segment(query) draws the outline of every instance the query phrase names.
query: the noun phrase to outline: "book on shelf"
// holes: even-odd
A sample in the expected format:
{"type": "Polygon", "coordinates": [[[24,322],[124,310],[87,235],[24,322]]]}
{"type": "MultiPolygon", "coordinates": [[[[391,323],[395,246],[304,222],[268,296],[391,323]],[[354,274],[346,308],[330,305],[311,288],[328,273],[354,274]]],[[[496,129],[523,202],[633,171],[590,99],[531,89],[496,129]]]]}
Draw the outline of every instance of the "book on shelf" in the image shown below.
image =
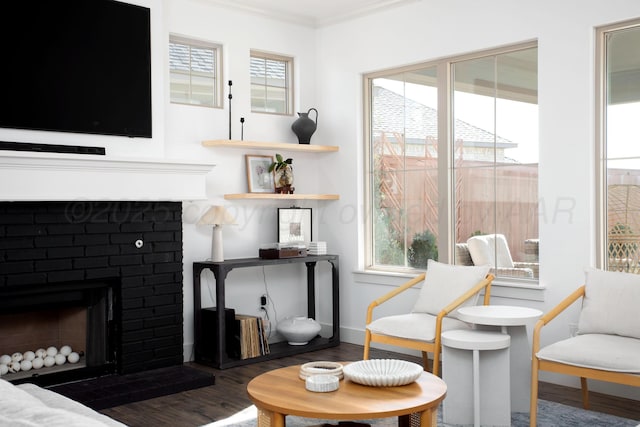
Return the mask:
{"type": "Polygon", "coordinates": [[[239,332],[238,340],[240,345],[240,359],[246,359],[269,354],[269,349],[262,317],[257,316],[236,314],[235,318],[237,329],[239,332]]]}

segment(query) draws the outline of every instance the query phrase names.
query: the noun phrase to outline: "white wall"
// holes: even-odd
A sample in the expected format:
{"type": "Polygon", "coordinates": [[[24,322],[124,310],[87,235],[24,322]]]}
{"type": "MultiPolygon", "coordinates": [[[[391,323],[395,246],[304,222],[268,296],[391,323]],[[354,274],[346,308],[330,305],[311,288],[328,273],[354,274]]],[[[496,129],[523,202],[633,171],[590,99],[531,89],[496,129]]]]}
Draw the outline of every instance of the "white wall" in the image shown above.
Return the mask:
{"type": "MultiPolygon", "coordinates": [[[[274,21],[258,15],[242,12],[196,0],[165,0],[166,38],[172,33],[219,43],[223,46],[224,109],[215,109],[171,104],[167,103],[166,142],[168,154],[209,160],[217,165],[209,176],[207,201],[185,202],[185,212],[190,211],[184,225],[184,279],[185,359],[192,357],[193,331],[193,315],[192,262],[210,258],[211,229],[193,224],[210,203],[223,204],[236,217],[238,225],[223,228],[224,252],[226,258],[256,257],[261,244],[276,242],[277,208],[289,208],[292,202],[264,201],[225,201],[223,194],[247,192],[244,154],[276,155],[275,151],[203,148],[200,141],[212,139],[227,139],[229,130],[228,89],[227,81],[232,79],[232,139],[240,139],[240,117],[245,117],[244,140],[297,143],[297,139],[290,126],[298,115],[284,116],[251,113],[249,63],[250,51],[254,49],[294,57],[295,111],[306,111],[315,106],[316,76],[316,31],[308,27],[274,21]]],[[[305,265],[283,266],[233,270],[227,277],[226,305],[246,314],[259,314],[259,297],[268,291],[273,300],[269,314],[274,326],[277,320],[289,316],[306,314],[306,278],[305,265]]],[[[316,172],[337,155],[281,152],[284,156],[293,158],[296,193],[341,192],[336,188],[320,185],[316,172]]],[[[213,275],[207,270],[203,274],[203,306],[216,306],[213,275]]],[[[313,208],[313,237],[318,241],[323,229],[316,226],[323,207],[321,203],[301,201],[296,206],[313,208]]],[[[330,285],[330,270],[327,262],[325,267],[318,265],[317,287],[330,285]]],[[[311,141],[315,144],[334,144],[315,135],[311,141]]],[[[323,123],[323,112],[320,112],[319,123],[323,123]]],[[[280,338],[272,334],[272,341],[280,338]]]]}
{"type": "MultiPolygon", "coordinates": [[[[390,289],[371,280],[364,283],[352,273],[362,267],[360,247],[363,241],[361,211],[359,220],[342,221],[340,214],[359,206],[362,196],[362,74],[374,71],[531,40],[539,41],[540,181],[540,281],[546,288],[543,302],[494,298],[493,303],[531,306],[546,311],[583,282],[583,267],[595,264],[595,214],[594,77],[595,27],[640,16],[640,3],[632,0],[607,3],[595,0],[516,2],[507,0],[475,1],[462,0],[442,1],[424,0],[373,15],[323,28],[318,33],[318,76],[322,76],[318,90],[318,108],[332,127],[323,127],[323,139],[340,145],[341,177],[329,175],[322,179],[343,181],[340,202],[331,205],[333,227],[328,230],[330,243],[342,256],[342,326],[346,336],[360,337],[365,317],[366,303],[390,289]]],[[[577,311],[573,310],[565,319],[558,319],[555,326],[549,326],[542,344],[568,336],[567,322],[575,320],[577,311]]],[[[637,389],[602,387],[613,393],[640,396],[637,389]]],[[[544,376],[550,380],[578,385],[576,381],[544,376]]],[[[403,301],[403,309],[411,308],[411,300],[403,301]]]]}
{"type": "MultiPolygon", "coordinates": [[[[276,207],[289,207],[288,203],[273,202],[225,201],[222,194],[247,191],[243,154],[272,154],[276,153],[201,147],[201,140],[228,138],[227,85],[224,110],[172,105],[168,101],[166,60],[169,32],[223,44],[224,80],[233,80],[233,138],[239,138],[239,117],[245,117],[245,140],[297,142],[289,127],[295,118],[250,113],[248,62],[251,48],[295,57],[296,112],[315,107],[319,110],[318,129],[311,143],[340,146],[340,152],[321,155],[290,153],[294,159],[297,192],[340,193],[339,202],[302,202],[297,205],[314,208],[313,239],[327,241],[331,252],[340,255],[342,339],[361,344],[367,303],[401,279],[361,275],[363,235],[362,183],[363,158],[362,73],[530,40],[539,40],[540,170],[540,195],[541,283],[547,288],[542,302],[496,298],[493,303],[526,305],[547,310],[581,283],[583,267],[594,265],[595,240],[594,201],[594,27],[640,16],[640,3],[634,0],[582,0],[519,2],[508,0],[422,0],[357,19],[317,29],[277,21],[196,0],[139,0],[131,2],[152,8],[154,139],[141,141],[117,138],[36,132],[0,130],[1,140],[106,146],[109,157],[157,157],[169,160],[184,159],[217,165],[207,178],[207,200],[184,201],[184,280],[185,358],[190,358],[193,339],[192,262],[206,259],[210,252],[211,230],[194,224],[209,203],[222,203],[238,216],[238,225],[224,228],[225,254],[227,258],[255,257],[260,244],[276,241],[276,207]]],[[[266,284],[276,304],[278,318],[301,313],[305,304],[302,267],[277,268],[237,270],[228,275],[227,304],[242,312],[255,313],[266,284]]],[[[542,344],[567,336],[566,322],[574,321],[575,311],[549,330],[542,344]]],[[[213,305],[210,276],[205,273],[204,305],[213,305]]],[[[320,304],[319,321],[330,322],[328,302],[320,304]]],[[[640,398],[638,391],[612,387],[609,392],[640,398]]],[[[405,310],[412,305],[409,297],[389,310],[405,310]]],[[[320,268],[318,284],[329,279],[328,269],[320,268]]],[[[563,377],[552,381],[567,382],[563,377]]]]}

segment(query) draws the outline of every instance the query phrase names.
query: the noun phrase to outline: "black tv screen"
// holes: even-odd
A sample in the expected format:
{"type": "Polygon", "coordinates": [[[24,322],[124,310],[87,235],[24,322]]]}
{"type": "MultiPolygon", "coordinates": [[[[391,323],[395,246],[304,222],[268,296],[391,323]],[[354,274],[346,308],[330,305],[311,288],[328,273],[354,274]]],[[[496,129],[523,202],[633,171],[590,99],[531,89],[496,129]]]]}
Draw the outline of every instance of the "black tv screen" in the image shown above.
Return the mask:
{"type": "Polygon", "coordinates": [[[17,1],[3,9],[0,30],[1,55],[0,78],[0,127],[9,128],[152,138],[150,9],[144,7],[111,0],[50,0],[33,2],[17,1]]]}

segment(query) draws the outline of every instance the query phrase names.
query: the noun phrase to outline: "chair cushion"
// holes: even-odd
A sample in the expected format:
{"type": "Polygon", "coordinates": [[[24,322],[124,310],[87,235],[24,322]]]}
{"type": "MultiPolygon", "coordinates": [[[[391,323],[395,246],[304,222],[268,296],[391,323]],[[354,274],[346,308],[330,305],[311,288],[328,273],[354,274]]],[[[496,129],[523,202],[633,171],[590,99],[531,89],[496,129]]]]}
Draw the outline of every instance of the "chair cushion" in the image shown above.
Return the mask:
{"type": "Polygon", "coordinates": [[[586,270],[585,294],[578,324],[578,334],[612,334],[640,339],[640,316],[638,316],[638,308],[640,304],[640,275],[626,273],[590,269],[586,270]]]}
{"type": "Polygon", "coordinates": [[[471,237],[467,241],[468,248],[472,259],[475,265],[483,265],[488,264],[500,268],[513,268],[514,266],[510,251],[505,236],[501,234],[484,235],[471,237]]]}
{"type": "Polygon", "coordinates": [[[559,362],[576,366],[619,372],[634,373],[640,373],[640,340],[638,339],[614,335],[596,334],[577,335],[577,336],[554,343],[541,349],[537,354],[538,359],[559,362]]]}
{"type": "MultiPolygon", "coordinates": [[[[485,278],[489,270],[489,265],[475,266],[459,266],[442,263],[429,259],[427,268],[426,277],[414,306],[411,312],[425,313],[436,315],[447,305],[452,302],[485,278]]],[[[478,294],[475,295],[460,306],[471,305],[477,305],[478,294]]],[[[455,316],[457,309],[449,315],[455,316]]]]}
{"type": "Polygon", "coordinates": [[[455,265],[474,265],[469,252],[468,245],[465,243],[457,243],[455,246],[455,265]]]}
{"type": "MultiPolygon", "coordinates": [[[[407,314],[387,316],[373,321],[365,327],[373,333],[416,340],[427,342],[433,342],[435,339],[435,330],[436,316],[425,313],[411,313],[407,314]]],[[[453,329],[471,329],[468,324],[459,320],[445,317],[442,323],[442,331],[453,329]]]]}

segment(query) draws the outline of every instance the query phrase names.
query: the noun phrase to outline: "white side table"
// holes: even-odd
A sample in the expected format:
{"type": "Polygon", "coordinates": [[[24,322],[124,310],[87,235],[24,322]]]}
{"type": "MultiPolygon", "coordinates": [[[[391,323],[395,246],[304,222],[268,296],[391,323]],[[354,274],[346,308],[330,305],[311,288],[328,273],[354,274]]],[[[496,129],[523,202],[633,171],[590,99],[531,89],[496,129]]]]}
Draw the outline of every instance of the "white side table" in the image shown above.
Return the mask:
{"type": "Polygon", "coordinates": [[[472,323],[476,329],[494,329],[498,326],[503,333],[507,333],[511,336],[510,357],[510,367],[511,411],[529,413],[530,401],[531,367],[531,344],[527,334],[527,325],[532,324],[543,315],[542,311],[526,307],[499,305],[479,305],[463,307],[458,310],[458,318],[463,321],[472,323]],[[477,325],[485,325],[490,327],[479,327],[477,325]]]}
{"type": "Polygon", "coordinates": [[[509,352],[510,336],[496,331],[466,330],[449,330],[441,333],[442,345],[442,377],[447,385],[447,397],[443,402],[443,421],[448,424],[467,425],[473,423],[474,427],[482,425],[511,426],[509,352]]]}

